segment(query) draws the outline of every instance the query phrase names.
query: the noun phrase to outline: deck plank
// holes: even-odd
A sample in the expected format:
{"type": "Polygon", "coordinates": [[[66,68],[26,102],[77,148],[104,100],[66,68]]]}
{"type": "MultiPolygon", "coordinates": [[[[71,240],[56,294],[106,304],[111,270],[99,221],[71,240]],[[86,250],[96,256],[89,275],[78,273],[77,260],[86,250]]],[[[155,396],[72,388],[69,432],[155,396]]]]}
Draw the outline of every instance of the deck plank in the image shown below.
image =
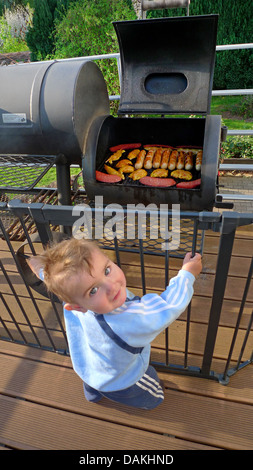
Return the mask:
{"type": "MultiPolygon", "coordinates": [[[[81,380],[74,372],[69,357],[40,349],[0,340],[0,449],[59,449],[138,450],[153,449],[176,450],[253,449],[253,366],[249,365],[231,377],[228,386],[221,385],[217,381],[162,372],[158,374],[165,382],[165,402],[155,410],[149,411],[135,409],[119,404],[114,404],[104,399],[98,404],[88,403],[84,398],[81,380]]],[[[215,371],[223,372],[240,306],[240,302],[253,250],[253,228],[249,226],[237,229],[233,251],[212,366],[215,371]]],[[[188,364],[201,367],[205,338],[209,315],[220,234],[208,231],[205,235],[203,272],[195,284],[195,293],[192,303],[188,364]]],[[[46,342],[40,323],[20,278],[6,243],[0,239],[0,255],[20,297],[22,304],[38,334],[46,342]]],[[[144,255],[147,290],[160,292],[164,287],[164,258],[159,256],[144,255]]],[[[186,313],[169,328],[170,362],[180,364],[183,359],[186,313]]],[[[142,294],[139,254],[122,252],[121,257],[122,266],[127,275],[129,287],[137,294],[142,294]]],[[[50,303],[38,294],[33,293],[56,345],[64,346],[50,303]]],[[[30,342],[32,338],[19,308],[5,281],[1,276],[0,289],[30,342]]],[[[253,300],[251,288],[244,311],[231,363],[236,360],[252,312],[253,300]]],[[[152,346],[152,359],[159,362],[164,356],[164,333],[157,337],[152,346]]],[[[183,260],[170,258],[170,277],[176,274],[183,260]]],[[[8,313],[1,303],[1,314],[14,334],[8,313]]],[[[251,332],[244,358],[249,358],[253,340],[251,332]]],[[[115,260],[114,252],[106,250],[109,256],[115,260]]],[[[20,246],[20,242],[12,242],[15,250],[20,246]]],[[[61,305],[58,311],[62,319],[61,305]]]]}
{"type": "Polygon", "coordinates": [[[2,443],[15,449],[30,450],[132,450],[148,450],[152,449],[167,450],[213,450],[210,446],[200,445],[179,439],[172,438],[167,436],[120,425],[81,415],[32,403],[0,396],[0,421],[2,416],[8,417],[8,422],[1,422],[0,439],[2,443]]]}
{"type": "Polygon", "coordinates": [[[253,407],[234,400],[228,387],[226,389],[230,399],[221,396],[215,397],[215,390],[213,384],[213,396],[202,396],[192,388],[195,382],[205,387],[206,381],[202,379],[184,377],[184,383],[191,382],[186,392],[187,385],[182,385],[182,377],[176,375],[170,376],[170,383],[166,384],[165,403],[153,411],[137,410],[118,404],[114,404],[104,399],[98,404],[91,404],[84,399],[81,381],[71,369],[1,354],[0,368],[5,372],[1,381],[1,403],[5,410],[2,420],[1,429],[2,436],[0,440],[3,444],[22,447],[24,443],[18,444],[14,433],[20,434],[19,421],[27,431],[21,437],[33,448],[46,448],[63,449],[68,445],[71,449],[80,448],[91,448],[92,442],[83,438],[88,434],[94,437],[99,431],[111,438],[104,440],[101,449],[107,449],[114,441],[114,434],[121,440],[120,447],[117,443],[113,449],[131,448],[136,449],[157,448],[162,449],[175,444],[177,448],[188,448],[184,440],[191,442],[190,448],[197,444],[226,449],[253,449],[253,407]],[[162,434],[174,435],[178,440],[170,442],[162,434]],[[137,429],[140,434],[137,444],[133,439],[137,429]],[[50,428],[51,442],[46,433],[50,428]],[[124,448],[124,439],[120,436],[125,436],[126,446],[124,448]],[[176,389],[178,379],[181,386],[176,389]],[[59,429],[64,429],[63,434],[59,433],[59,429]],[[4,361],[7,367],[2,368],[4,361]]]}

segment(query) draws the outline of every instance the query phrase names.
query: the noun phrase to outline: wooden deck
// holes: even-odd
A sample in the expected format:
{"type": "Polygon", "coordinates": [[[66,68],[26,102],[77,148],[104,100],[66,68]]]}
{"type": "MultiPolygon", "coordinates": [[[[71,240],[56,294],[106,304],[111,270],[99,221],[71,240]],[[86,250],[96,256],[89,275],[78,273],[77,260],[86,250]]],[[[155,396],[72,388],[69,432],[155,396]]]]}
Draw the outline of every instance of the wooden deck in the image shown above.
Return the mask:
{"type": "MultiPolygon", "coordinates": [[[[238,450],[253,449],[253,368],[250,364],[233,376],[226,387],[213,380],[163,373],[158,374],[165,382],[165,402],[153,411],[138,410],[104,400],[97,404],[88,403],[84,398],[81,381],[72,369],[69,357],[52,352],[0,340],[0,449],[83,450],[215,450],[219,449],[238,450]]],[[[214,370],[223,370],[233,332],[253,248],[253,227],[238,229],[232,257],[213,363],[214,370]]],[[[208,318],[219,238],[218,234],[210,233],[206,238],[203,262],[203,271],[195,285],[195,294],[192,304],[192,316],[189,351],[189,362],[200,366],[208,318]]],[[[160,291],[163,287],[164,279],[162,258],[145,255],[147,289],[160,291]]],[[[27,296],[4,241],[0,241],[0,256],[25,306],[29,307],[27,296]]],[[[137,256],[129,253],[123,256],[123,268],[126,273],[129,287],[136,293],[140,292],[140,272],[137,256]]],[[[170,327],[171,360],[176,360],[184,347],[185,315],[170,327]]],[[[240,327],[239,338],[245,333],[253,307],[253,292],[251,288],[240,327]]],[[[48,303],[36,294],[56,341],[59,333],[54,328],[53,317],[48,310],[48,303]]],[[[153,342],[152,359],[157,361],[164,355],[162,334],[153,342]]],[[[0,290],[15,310],[14,299],[5,281],[1,279],[0,290]]],[[[30,317],[38,334],[43,335],[37,320],[30,311],[30,317]]],[[[251,336],[244,356],[249,357],[253,342],[251,336]]],[[[171,277],[181,264],[180,260],[174,260],[171,277]]],[[[240,341],[232,358],[236,359],[240,346],[240,341]]],[[[7,313],[3,308],[2,316],[8,321],[7,313]]],[[[17,319],[22,324],[22,317],[17,319]]]]}

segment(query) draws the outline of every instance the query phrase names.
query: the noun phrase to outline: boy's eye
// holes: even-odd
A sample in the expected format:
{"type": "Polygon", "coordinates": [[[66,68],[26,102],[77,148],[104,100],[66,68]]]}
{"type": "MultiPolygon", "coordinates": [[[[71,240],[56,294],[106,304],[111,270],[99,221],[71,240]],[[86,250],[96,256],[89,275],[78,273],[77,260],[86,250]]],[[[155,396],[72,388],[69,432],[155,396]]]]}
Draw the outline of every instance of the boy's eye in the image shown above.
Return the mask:
{"type": "Polygon", "coordinates": [[[109,266],[105,268],[105,275],[107,276],[109,273],[110,275],[111,269],[109,266]]]}
{"type": "Polygon", "coordinates": [[[95,295],[97,293],[98,289],[97,287],[93,287],[90,291],[90,295],[95,295]]]}

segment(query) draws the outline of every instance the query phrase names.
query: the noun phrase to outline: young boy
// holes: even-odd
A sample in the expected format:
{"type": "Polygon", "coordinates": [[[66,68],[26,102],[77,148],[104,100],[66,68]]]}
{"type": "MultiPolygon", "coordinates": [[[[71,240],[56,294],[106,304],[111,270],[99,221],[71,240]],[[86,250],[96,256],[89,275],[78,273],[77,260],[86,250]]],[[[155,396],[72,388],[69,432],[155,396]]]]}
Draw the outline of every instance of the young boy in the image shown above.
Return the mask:
{"type": "Polygon", "coordinates": [[[155,369],[149,366],[151,343],[155,337],[180,316],[191,300],[193,293],[193,284],[202,267],[200,253],[191,258],[190,252],[185,256],[182,267],[177,276],[171,279],[169,285],[161,295],[147,294],[141,298],[135,297],[126,289],[126,279],[123,271],[102,252],[95,242],[71,238],[45,250],[41,256],[32,257],[28,262],[32,270],[43,280],[49,290],[64,302],[64,316],[69,347],[73,368],[83,381],[85,398],[89,401],[96,402],[103,397],[132,406],[145,409],[153,409],[163,401],[164,393],[155,369]]]}

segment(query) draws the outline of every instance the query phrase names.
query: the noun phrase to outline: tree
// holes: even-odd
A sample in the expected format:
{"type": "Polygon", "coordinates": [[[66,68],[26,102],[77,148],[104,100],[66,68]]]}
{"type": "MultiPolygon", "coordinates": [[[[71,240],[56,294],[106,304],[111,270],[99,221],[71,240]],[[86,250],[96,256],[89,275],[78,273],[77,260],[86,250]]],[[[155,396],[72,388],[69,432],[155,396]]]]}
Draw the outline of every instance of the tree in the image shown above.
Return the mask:
{"type": "MultiPolygon", "coordinates": [[[[137,19],[132,5],[126,0],[77,0],[70,4],[66,15],[60,19],[56,20],[55,39],[55,59],[93,55],[98,55],[110,53],[119,52],[117,37],[112,22],[115,21],[137,19]]],[[[101,69],[108,86],[109,93],[115,93],[119,92],[119,86],[116,59],[97,62],[101,69]]]]}
{"type": "Polygon", "coordinates": [[[70,57],[109,53],[118,51],[118,45],[115,32],[112,23],[113,21],[136,18],[133,8],[128,6],[128,0],[76,0],[75,2],[71,2],[67,14],[63,18],[56,20],[55,39],[56,50],[55,51],[55,57],[70,57]]]}
{"type": "Polygon", "coordinates": [[[27,33],[26,37],[27,43],[31,52],[31,60],[33,61],[46,59],[54,50],[54,38],[53,34],[54,30],[54,22],[58,15],[62,14],[67,8],[70,0],[34,0],[34,9],[33,22],[27,33]]]}

